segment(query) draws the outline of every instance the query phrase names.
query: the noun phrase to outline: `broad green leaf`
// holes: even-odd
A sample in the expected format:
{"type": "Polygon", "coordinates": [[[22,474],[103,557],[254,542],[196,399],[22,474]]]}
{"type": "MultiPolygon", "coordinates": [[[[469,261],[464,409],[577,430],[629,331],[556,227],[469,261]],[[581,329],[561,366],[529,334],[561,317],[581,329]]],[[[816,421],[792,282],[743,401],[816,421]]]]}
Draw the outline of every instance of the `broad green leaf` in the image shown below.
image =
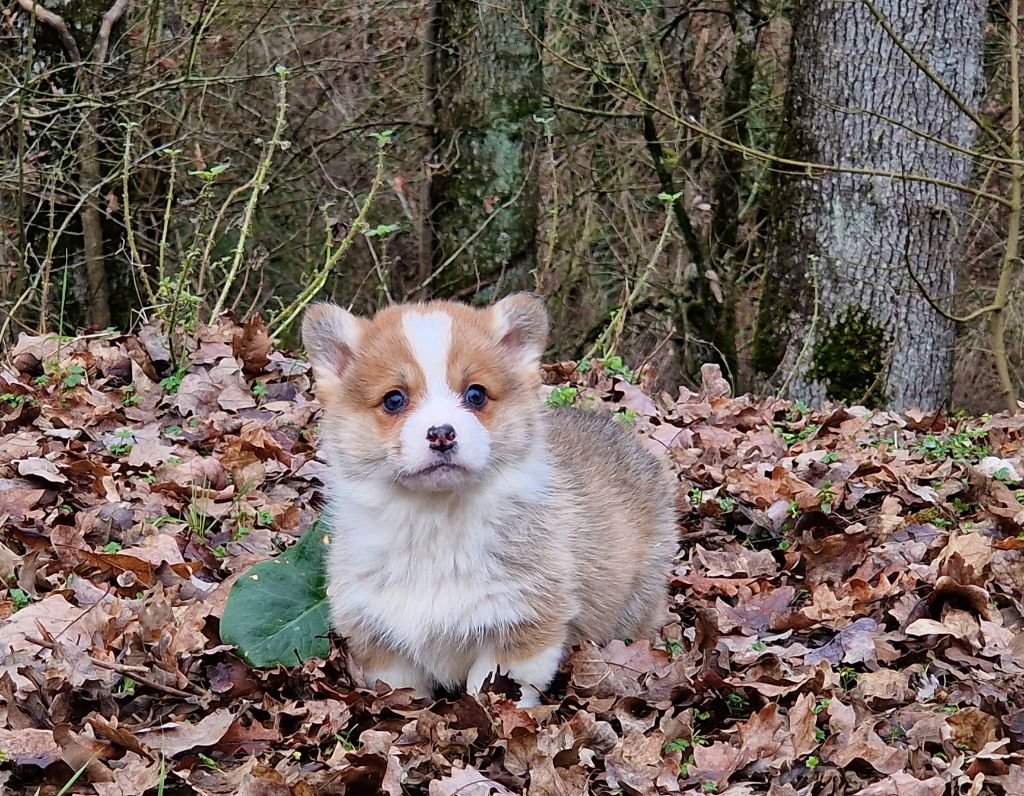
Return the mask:
{"type": "Polygon", "coordinates": [[[221,637],[224,642],[236,646],[239,654],[255,668],[268,668],[279,664],[296,665],[309,658],[326,657],[328,650],[329,615],[325,589],[324,560],[328,532],[321,522],[316,522],[297,543],[276,558],[257,564],[238,578],[231,590],[221,620],[221,637]]]}

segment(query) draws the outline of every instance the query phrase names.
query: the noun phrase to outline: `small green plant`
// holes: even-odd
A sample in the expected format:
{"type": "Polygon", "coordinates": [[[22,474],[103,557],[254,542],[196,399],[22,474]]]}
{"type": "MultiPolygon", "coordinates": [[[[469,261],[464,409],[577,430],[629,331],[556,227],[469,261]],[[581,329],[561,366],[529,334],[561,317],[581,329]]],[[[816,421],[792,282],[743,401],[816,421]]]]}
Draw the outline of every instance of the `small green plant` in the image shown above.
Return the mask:
{"type": "Polygon", "coordinates": [[[125,385],[120,389],[122,405],[126,407],[137,406],[141,401],[141,396],[139,396],[134,386],[130,385],[125,385]]]}
{"type": "Polygon", "coordinates": [[[822,743],[827,739],[827,734],[825,730],[821,728],[815,728],[815,739],[818,743],[822,743]]]}
{"type": "Polygon", "coordinates": [[[185,374],[184,369],[179,368],[159,382],[159,386],[168,393],[173,394],[177,393],[183,381],[185,374]]]}
{"type": "Polygon", "coordinates": [[[579,393],[578,388],[571,386],[561,386],[553,388],[546,401],[547,406],[555,408],[566,408],[572,406],[579,393]]]}
{"type": "Polygon", "coordinates": [[[688,751],[692,745],[689,739],[680,738],[669,742],[664,745],[663,750],[666,753],[675,751],[684,752],[688,751]]]}
{"type": "Polygon", "coordinates": [[[730,692],[726,698],[726,705],[731,715],[746,715],[749,711],[749,700],[742,694],[738,692],[730,692]]]}
{"type": "Polygon", "coordinates": [[[400,230],[401,226],[398,224],[381,224],[376,227],[364,230],[363,235],[368,238],[379,237],[387,237],[400,230]]]}
{"type": "Polygon", "coordinates": [[[914,450],[932,460],[951,460],[975,463],[989,454],[989,449],[984,441],[987,437],[987,432],[983,429],[963,429],[943,435],[929,433],[914,446],[914,450]]]}
{"type": "Polygon", "coordinates": [[[111,541],[102,547],[103,552],[108,553],[117,553],[122,549],[122,545],[118,542],[114,541],[111,541]]]}
{"type": "Polygon", "coordinates": [[[840,456],[834,451],[830,451],[823,456],[821,461],[825,464],[829,464],[837,462],[840,456]]]}
{"type": "Polygon", "coordinates": [[[356,747],[352,741],[351,736],[351,731],[342,731],[334,734],[334,737],[343,750],[347,752],[354,751],[356,747]]]}
{"type": "Polygon", "coordinates": [[[977,509],[976,504],[967,502],[958,497],[954,497],[952,500],[952,506],[959,514],[969,514],[974,513],[977,509]]]}
{"type": "Polygon", "coordinates": [[[26,397],[17,393],[5,392],[0,394],[0,401],[9,405],[14,408],[20,407],[26,397]]]}
{"type": "Polygon", "coordinates": [[[822,513],[828,515],[832,513],[833,505],[835,501],[835,496],[832,490],[833,486],[831,482],[825,481],[818,493],[818,497],[822,513]]]}
{"type": "Polygon", "coordinates": [[[809,769],[813,770],[819,765],[820,761],[816,756],[811,755],[806,758],[806,765],[809,769]]]}
{"type": "Polygon", "coordinates": [[[690,489],[687,495],[688,502],[695,507],[699,506],[703,501],[703,490],[695,486],[694,488],[690,489]]]}
{"type": "Polygon", "coordinates": [[[19,588],[13,588],[8,591],[13,605],[14,613],[28,606],[30,602],[30,597],[25,591],[19,588]]]}
{"type": "Polygon", "coordinates": [[[751,648],[755,651],[759,652],[765,650],[767,645],[763,641],[757,640],[752,643],[751,648]]]}
{"type": "Polygon", "coordinates": [[[811,707],[811,711],[816,715],[827,709],[829,707],[831,700],[828,698],[821,698],[815,705],[811,707]]]}
{"type": "Polygon", "coordinates": [[[116,692],[127,695],[134,695],[136,683],[131,677],[124,677],[121,681],[116,692]]]}
{"type": "Polygon", "coordinates": [[[794,402],[793,408],[787,413],[787,419],[791,422],[795,422],[804,417],[809,415],[811,410],[808,404],[799,399],[794,402]]]}
{"type": "Polygon", "coordinates": [[[943,712],[948,715],[952,715],[959,712],[959,707],[955,705],[947,705],[943,707],[943,712]]]}
{"type": "Polygon", "coordinates": [[[629,383],[634,384],[638,382],[638,374],[626,365],[621,356],[616,355],[612,356],[607,356],[597,361],[607,373],[614,376],[619,376],[629,383]]]}
{"type": "Polygon", "coordinates": [[[991,477],[995,480],[1007,484],[1017,483],[1017,480],[1012,477],[1009,468],[1003,467],[996,471],[991,477]]]}
{"type": "Polygon", "coordinates": [[[621,410],[614,415],[615,419],[627,427],[631,427],[635,425],[638,415],[635,411],[627,408],[621,410]]]}
{"type": "Polygon", "coordinates": [[[212,770],[220,770],[220,765],[211,757],[202,753],[197,753],[197,756],[204,766],[212,770]]]}
{"type": "Polygon", "coordinates": [[[257,517],[259,523],[263,526],[269,528],[273,526],[274,522],[273,516],[269,510],[263,509],[258,512],[257,517]]]}
{"type": "Polygon", "coordinates": [[[849,690],[856,685],[858,678],[858,673],[851,665],[842,665],[839,670],[840,680],[842,686],[845,690],[849,690]]]}
{"type": "Polygon", "coordinates": [[[701,793],[718,793],[718,787],[716,783],[712,781],[704,781],[701,785],[701,793]]]}
{"type": "Polygon", "coordinates": [[[133,446],[134,432],[130,429],[120,429],[114,432],[115,441],[107,443],[107,447],[110,452],[115,455],[124,455],[131,452],[133,446]]]}
{"type": "Polygon", "coordinates": [[[198,542],[205,544],[209,532],[213,526],[213,520],[207,517],[199,508],[195,503],[190,503],[185,513],[185,523],[191,533],[198,542]]]}
{"type": "Polygon", "coordinates": [[[785,426],[779,425],[773,426],[773,430],[780,435],[787,445],[792,445],[797,442],[802,441],[811,437],[821,428],[820,424],[808,424],[806,427],[798,431],[790,431],[785,426]]]}
{"type": "Polygon", "coordinates": [[[728,513],[732,511],[737,505],[737,499],[729,496],[718,497],[718,502],[720,507],[723,512],[728,513]]]}
{"type": "Polygon", "coordinates": [[[81,384],[86,379],[86,370],[81,364],[73,363],[64,370],[61,380],[61,387],[65,390],[69,390],[81,384]]]}
{"type": "Polygon", "coordinates": [[[261,382],[255,382],[252,387],[252,392],[255,397],[260,400],[265,400],[268,394],[267,388],[265,384],[261,382]]]}
{"type": "Polygon", "coordinates": [[[672,657],[676,657],[682,654],[684,650],[681,644],[677,641],[673,639],[670,639],[665,641],[665,649],[672,657]]]}

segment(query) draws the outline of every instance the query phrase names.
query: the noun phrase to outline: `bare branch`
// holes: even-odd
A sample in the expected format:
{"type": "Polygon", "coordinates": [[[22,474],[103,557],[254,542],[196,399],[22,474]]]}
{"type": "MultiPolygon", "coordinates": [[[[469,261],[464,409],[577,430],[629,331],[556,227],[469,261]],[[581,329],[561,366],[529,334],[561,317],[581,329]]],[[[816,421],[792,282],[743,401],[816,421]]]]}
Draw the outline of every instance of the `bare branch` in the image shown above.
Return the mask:
{"type": "Polygon", "coordinates": [[[34,15],[37,19],[55,30],[71,60],[75,62],[81,62],[81,55],[76,42],[62,17],[40,5],[34,0],[18,0],[20,6],[27,12],[34,15]]]}
{"type": "Polygon", "coordinates": [[[121,19],[130,4],[130,0],[117,0],[103,15],[99,32],[93,49],[92,60],[95,64],[102,66],[106,62],[111,33],[114,25],[121,19]]]}

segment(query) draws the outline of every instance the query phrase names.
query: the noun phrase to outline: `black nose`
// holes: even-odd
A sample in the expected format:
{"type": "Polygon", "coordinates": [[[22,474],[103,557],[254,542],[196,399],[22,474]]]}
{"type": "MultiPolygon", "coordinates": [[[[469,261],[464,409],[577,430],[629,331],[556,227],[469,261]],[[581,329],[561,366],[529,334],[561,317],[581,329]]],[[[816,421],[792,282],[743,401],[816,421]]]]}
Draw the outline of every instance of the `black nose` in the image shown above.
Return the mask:
{"type": "Polygon", "coordinates": [[[445,451],[449,450],[455,446],[456,433],[453,427],[449,424],[446,424],[438,426],[430,427],[427,432],[426,437],[431,449],[438,451],[445,451]]]}

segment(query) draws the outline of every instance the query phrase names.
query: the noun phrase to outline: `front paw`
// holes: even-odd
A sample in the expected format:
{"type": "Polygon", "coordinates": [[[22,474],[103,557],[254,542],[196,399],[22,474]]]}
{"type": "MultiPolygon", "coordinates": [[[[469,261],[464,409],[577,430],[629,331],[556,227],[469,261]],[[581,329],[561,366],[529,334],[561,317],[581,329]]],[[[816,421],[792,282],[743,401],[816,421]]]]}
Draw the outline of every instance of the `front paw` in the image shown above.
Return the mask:
{"type": "Polygon", "coordinates": [[[522,696],[516,702],[517,707],[521,709],[536,707],[541,704],[540,693],[534,688],[530,686],[522,686],[522,696]]]}

